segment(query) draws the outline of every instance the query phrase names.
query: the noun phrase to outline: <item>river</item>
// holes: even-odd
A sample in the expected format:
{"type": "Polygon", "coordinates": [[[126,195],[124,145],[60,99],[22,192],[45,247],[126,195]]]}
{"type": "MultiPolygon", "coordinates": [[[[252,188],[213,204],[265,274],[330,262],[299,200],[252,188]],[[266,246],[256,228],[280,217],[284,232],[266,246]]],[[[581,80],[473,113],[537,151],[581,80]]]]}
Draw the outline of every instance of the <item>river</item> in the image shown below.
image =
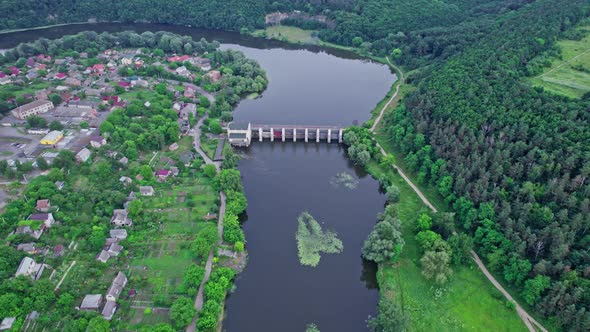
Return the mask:
{"type": "MultiPolygon", "coordinates": [[[[322,332],[339,331],[365,331],[367,316],[375,314],[378,296],[374,265],[362,260],[360,252],[364,240],[376,222],[376,215],[383,210],[385,198],[379,191],[378,183],[348,160],[342,147],[336,144],[254,142],[249,149],[242,151],[243,157],[239,164],[248,203],[243,225],[249,254],[249,264],[237,278],[235,291],[228,296],[223,329],[231,332],[252,331],[304,331],[307,323],[316,323],[322,332]],[[324,255],[316,268],[300,266],[296,245],[297,215],[307,210],[327,229],[335,231],[345,246],[341,254],[324,255]],[[359,181],[356,189],[337,188],[330,183],[334,175],[345,171],[359,181]]],[[[0,49],[12,47],[20,42],[33,40],[40,37],[53,38],[86,30],[115,32],[124,30],[147,31],[163,30],[221,42],[223,48],[237,49],[259,62],[267,72],[270,84],[260,98],[241,101],[234,113],[236,120],[265,124],[353,125],[370,119],[370,111],[385,95],[396,78],[386,66],[361,59],[349,52],[325,49],[313,46],[305,47],[249,37],[233,33],[174,26],[145,24],[93,24],[65,26],[0,35],[0,49]]]]}

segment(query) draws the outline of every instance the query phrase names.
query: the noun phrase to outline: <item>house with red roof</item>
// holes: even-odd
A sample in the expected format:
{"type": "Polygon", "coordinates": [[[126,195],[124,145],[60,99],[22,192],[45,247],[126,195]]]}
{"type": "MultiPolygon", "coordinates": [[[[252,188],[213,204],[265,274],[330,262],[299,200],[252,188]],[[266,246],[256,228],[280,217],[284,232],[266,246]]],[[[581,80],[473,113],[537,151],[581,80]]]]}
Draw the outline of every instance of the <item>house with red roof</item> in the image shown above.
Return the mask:
{"type": "Polygon", "coordinates": [[[94,64],[92,67],[92,71],[100,75],[104,74],[105,66],[102,64],[94,64]]]}
{"type": "Polygon", "coordinates": [[[37,61],[41,61],[48,62],[52,60],[51,56],[47,55],[47,56],[43,54],[39,54],[37,57],[37,61]]]}
{"type": "Polygon", "coordinates": [[[55,257],[62,257],[64,255],[65,251],[65,249],[63,245],[61,244],[57,244],[53,249],[54,258],[55,257]]]}
{"type": "Polygon", "coordinates": [[[111,100],[114,103],[121,101],[120,97],[118,96],[113,95],[111,96],[103,96],[102,99],[102,103],[106,105],[107,103],[108,105],[111,100]]]}
{"type": "Polygon", "coordinates": [[[35,67],[36,63],[36,61],[32,58],[28,58],[25,63],[26,66],[30,68],[31,68],[35,67]]]}
{"type": "Polygon", "coordinates": [[[51,207],[50,201],[48,199],[44,199],[42,200],[37,200],[36,205],[36,209],[41,212],[48,212],[51,207]]]}
{"type": "Polygon", "coordinates": [[[155,172],[155,176],[158,180],[159,181],[164,181],[169,177],[171,173],[169,170],[163,169],[155,172]]]}
{"type": "Polygon", "coordinates": [[[16,76],[20,74],[20,69],[16,68],[18,67],[12,66],[10,67],[9,68],[10,72],[11,70],[11,75],[16,76]]]}
{"type": "Polygon", "coordinates": [[[63,80],[68,76],[64,73],[57,73],[54,77],[59,80],[63,80]]]}
{"type": "Polygon", "coordinates": [[[188,55],[178,56],[176,55],[171,57],[167,60],[170,62],[182,62],[186,61],[191,57],[188,55]]]}

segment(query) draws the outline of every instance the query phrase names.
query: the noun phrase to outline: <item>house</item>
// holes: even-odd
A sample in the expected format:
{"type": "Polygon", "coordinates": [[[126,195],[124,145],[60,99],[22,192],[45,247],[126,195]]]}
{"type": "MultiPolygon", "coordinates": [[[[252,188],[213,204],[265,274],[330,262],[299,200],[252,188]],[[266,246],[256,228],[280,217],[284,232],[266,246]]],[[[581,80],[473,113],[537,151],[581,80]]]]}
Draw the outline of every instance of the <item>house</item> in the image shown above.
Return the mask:
{"type": "Polygon", "coordinates": [[[15,230],[14,234],[27,235],[29,235],[36,239],[39,239],[43,233],[43,229],[38,229],[34,231],[31,227],[27,225],[22,225],[24,226],[18,226],[15,230]]]}
{"type": "Polygon", "coordinates": [[[78,79],[71,77],[69,77],[65,79],[64,84],[65,84],[69,86],[77,86],[75,87],[81,86],[81,81],[78,79]]]}
{"type": "Polygon", "coordinates": [[[27,243],[19,244],[16,249],[20,251],[22,251],[28,254],[35,254],[39,251],[38,250],[36,247],[36,243],[30,242],[31,243],[27,243]]]}
{"type": "Polygon", "coordinates": [[[126,229],[111,229],[109,234],[110,234],[111,237],[119,240],[123,240],[127,238],[128,234],[126,229]]]}
{"type": "Polygon", "coordinates": [[[62,190],[65,184],[65,182],[61,181],[56,181],[55,184],[58,190],[62,190]]]}
{"type": "Polygon", "coordinates": [[[16,321],[16,317],[5,317],[0,324],[0,331],[5,331],[12,330],[12,328],[14,324],[16,321]]]}
{"type": "Polygon", "coordinates": [[[32,258],[28,257],[24,257],[21,262],[15,274],[15,277],[18,277],[22,275],[31,277],[33,280],[37,280],[41,275],[44,269],[44,264],[37,264],[32,258]]]}
{"type": "Polygon", "coordinates": [[[106,301],[106,302],[102,311],[101,314],[105,320],[111,320],[117,308],[117,303],[114,301],[106,301]]]}
{"type": "Polygon", "coordinates": [[[61,96],[62,101],[67,103],[68,102],[72,99],[72,97],[70,93],[66,91],[67,92],[64,92],[60,93],[60,98],[61,96]]]}
{"type": "Polygon", "coordinates": [[[48,199],[44,199],[42,200],[37,200],[36,207],[37,210],[41,212],[48,212],[51,207],[50,201],[48,199]]]}
{"type": "Polygon", "coordinates": [[[178,149],[178,147],[179,147],[177,143],[174,143],[170,145],[169,148],[170,151],[174,151],[178,149]]]}
{"type": "Polygon", "coordinates": [[[101,136],[92,136],[90,139],[90,143],[92,147],[97,148],[101,147],[107,144],[107,142],[105,138],[101,136]]]}
{"type": "Polygon", "coordinates": [[[40,54],[37,57],[37,61],[47,62],[51,61],[52,57],[48,55],[40,54]]]}
{"type": "Polygon", "coordinates": [[[103,302],[103,298],[102,294],[90,294],[85,296],[79,308],[80,310],[87,311],[94,311],[98,312],[100,307],[101,306],[103,302]]]}
{"type": "Polygon", "coordinates": [[[131,87],[131,83],[124,81],[119,81],[118,84],[119,87],[122,87],[126,89],[127,90],[131,87]]]}
{"type": "Polygon", "coordinates": [[[51,131],[40,140],[41,145],[54,145],[58,143],[63,137],[64,136],[62,131],[61,131],[53,130],[55,131],[51,131]]]}
{"type": "Polygon", "coordinates": [[[149,82],[147,80],[141,79],[137,79],[133,84],[140,87],[147,88],[149,86],[149,82]]]}
{"type": "Polygon", "coordinates": [[[35,93],[35,99],[38,100],[47,100],[50,93],[50,90],[48,89],[43,89],[41,90],[37,90],[35,93]]]}
{"type": "Polygon", "coordinates": [[[78,152],[75,156],[75,159],[79,162],[85,162],[90,158],[91,152],[86,148],[84,148],[78,152]]]}
{"type": "Polygon", "coordinates": [[[30,116],[45,113],[53,109],[54,109],[54,105],[51,101],[45,100],[38,100],[18,107],[11,111],[14,117],[21,120],[25,119],[30,116]]]}
{"type": "Polygon", "coordinates": [[[31,68],[35,67],[36,63],[36,61],[32,58],[28,58],[25,63],[26,66],[31,68]]]}
{"type": "Polygon", "coordinates": [[[170,174],[170,171],[165,169],[163,169],[155,172],[155,176],[159,181],[163,181],[167,179],[170,174]]]}
{"type": "Polygon", "coordinates": [[[107,251],[103,250],[97,255],[96,261],[97,260],[103,263],[106,263],[110,257],[111,257],[107,251]]]}
{"type": "MultiPolygon", "coordinates": [[[[4,85],[12,82],[10,78],[11,77],[5,76],[0,76],[0,85],[4,85]]],[[[5,73],[0,73],[3,74],[5,73]]]]}
{"type": "Polygon", "coordinates": [[[29,70],[25,76],[27,79],[31,81],[39,77],[39,74],[37,70],[29,70]]]}
{"type": "Polygon", "coordinates": [[[119,297],[122,292],[128,281],[128,280],[124,273],[120,272],[119,272],[113,281],[106,294],[106,297],[107,301],[116,301],[119,297]]]}
{"type": "Polygon", "coordinates": [[[104,74],[105,66],[102,64],[94,64],[92,67],[92,71],[100,76],[100,75],[104,74]]]}
{"type": "Polygon", "coordinates": [[[120,97],[115,95],[111,95],[113,96],[103,96],[102,99],[102,103],[104,104],[115,103],[121,101],[120,97]]]}
{"type": "Polygon", "coordinates": [[[137,193],[133,191],[131,192],[130,192],[126,200],[129,201],[131,201],[137,199],[137,193]]]}
{"type": "Polygon", "coordinates": [[[65,253],[65,249],[63,245],[61,244],[57,244],[53,249],[54,258],[55,257],[62,257],[65,253]]]}
{"type": "Polygon", "coordinates": [[[208,78],[210,82],[215,83],[219,81],[221,77],[221,75],[220,71],[216,70],[212,70],[208,72],[204,75],[204,76],[208,78]]]}
{"type": "Polygon", "coordinates": [[[195,114],[197,109],[196,106],[196,104],[192,103],[188,103],[184,105],[184,106],[180,111],[179,116],[180,118],[188,120],[189,118],[189,114],[195,114]]]}
{"type": "Polygon", "coordinates": [[[214,214],[210,213],[209,213],[201,218],[203,218],[203,220],[208,221],[213,220],[217,220],[217,214],[213,213],[214,214]]]}
{"type": "Polygon", "coordinates": [[[139,188],[141,196],[153,196],[155,192],[152,186],[140,186],[139,188]]]}
{"type": "Polygon", "coordinates": [[[111,223],[112,225],[121,226],[133,226],[133,222],[132,221],[128,216],[128,211],[124,209],[115,209],[113,212],[113,216],[111,219],[111,223]]]}
{"type": "Polygon", "coordinates": [[[113,242],[105,249],[111,257],[116,256],[118,256],[124,248],[116,242],[113,242]]]}
{"type": "Polygon", "coordinates": [[[56,73],[58,74],[54,75],[54,78],[58,80],[65,80],[65,79],[67,76],[67,74],[63,73],[56,73]]]}
{"type": "Polygon", "coordinates": [[[126,185],[130,184],[132,183],[132,179],[128,177],[124,176],[121,176],[119,180],[121,182],[125,184],[126,185]]]}
{"type": "Polygon", "coordinates": [[[169,62],[183,62],[189,60],[190,56],[187,55],[179,56],[176,55],[169,58],[168,59],[169,62]]]}
{"type": "Polygon", "coordinates": [[[119,163],[124,164],[122,165],[127,165],[128,161],[128,158],[126,157],[121,157],[123,158],[119,159],[119,163]]]}
{"type": "Polygon", "coordinates": [[[133,62],[133,55],[127,54],[129,55],[125,55],[121,60],[121,64],[124,65],[131,65],[133,62]]]}
{"type": "Polygon", "coordinates": [[[177,167],[173,166],[171,167],[170,168],[170,172],[173,177],[174,177],[178,176],[179,172],[179,169],[177,167]]]}
{"type": "Polygon", "coordinates": [[[191,74],[189,70],[184,66],[180,66],[182,67],[178,67],[175,71],[175,74],[184,77],[189,77],[191,74]]]}
{"type": "Polygon", "coordinates": [[[18,67],[12,66],[10,67],[9,68],[10,72],[11,70],[11,75],[14,76],[18,76],[20,73],[20,69],[16,68],[18,67]]]}
{"type": "Polygon", "coordinates": [[[42,221],[45,228],[50,228],[55,222],[55,220],[52,214],[53,213],[40,213],[36,214],[31,214],[27,220],[42,221]]]}
{"type": "Polygon", "coordinates": [[[196,89],[193,86],[187,85],[185,88],[183,96],[186,98],[193,98],[195,97],[195,93],[196,89]]]}
{"type": "Polygon", "coordinates": [[[198,67],[202,70],[204,71],[208,71],[211,70],[211,63],[210,59],[209,59],[198,57],[188,60],[194,66],[198,67]]]}

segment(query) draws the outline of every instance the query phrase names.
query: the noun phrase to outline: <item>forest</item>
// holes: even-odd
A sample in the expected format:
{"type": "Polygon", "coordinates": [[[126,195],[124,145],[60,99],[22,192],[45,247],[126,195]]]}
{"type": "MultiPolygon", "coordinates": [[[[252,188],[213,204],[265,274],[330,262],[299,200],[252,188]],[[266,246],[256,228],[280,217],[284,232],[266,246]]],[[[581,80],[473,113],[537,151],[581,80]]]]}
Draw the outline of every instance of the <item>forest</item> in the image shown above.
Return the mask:
{"type": "MultiPolygon", "coordinates": [[[[588,15],[587,1],[538,1],[506,17],[486,35],[430,70],[425,70],[416,81],[418,90],[406,97],[404,104],[386,118],[388,136],[406,156],[405,163],[418,174],[418,180],[437,186],[440,193],[455,212],[456,227],[473,235],[478,252],[486,258],[489,266],[520,291],[527,302],[543,315],[554,318],[564,330],[583,331],[590,327],[590,256],[588,252],[590,241],[590,185],[587,180],[590,170],[589,99],[573,100],[547,93],[524,82],[528,61],[549,48],[558,37],[588,15]]],[[[440,233],[451,234],[455,229],[450,226],[440,233]]]]}

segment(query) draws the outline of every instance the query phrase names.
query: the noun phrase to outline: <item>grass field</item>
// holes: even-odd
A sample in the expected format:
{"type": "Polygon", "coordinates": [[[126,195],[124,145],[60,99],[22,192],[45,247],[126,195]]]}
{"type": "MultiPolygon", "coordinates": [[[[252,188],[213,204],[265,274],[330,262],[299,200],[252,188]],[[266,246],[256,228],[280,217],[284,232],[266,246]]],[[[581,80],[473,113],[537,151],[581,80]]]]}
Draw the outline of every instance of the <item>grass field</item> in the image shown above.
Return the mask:
{"type": "MultiPolygon", "coordinates": [[[[573,98],[579,98],[586,93],[590,91],[590,34],[587,34],[584,38],[578,41],[572,40],[562,40],[557,43],[562,51],[562,59],[554,59],[551,66],[545,70],[542,74],[531,79],[533,85],[542,87],[551,92],[573,98]]],[[[586,31],[590,30],[590,24],[577,28],[586,31]]]]}
{"type": "Polygon", "coordinates": [[[297,27],[277,25],[275,26],[270,26],[265,29],[257,30],[253,32],[253,36],[281,40],[286,41],[291,43],[308,44],[319,44],[319,39],[313,36],[313,31],[309,30],[304,30],[297,27]]]}

